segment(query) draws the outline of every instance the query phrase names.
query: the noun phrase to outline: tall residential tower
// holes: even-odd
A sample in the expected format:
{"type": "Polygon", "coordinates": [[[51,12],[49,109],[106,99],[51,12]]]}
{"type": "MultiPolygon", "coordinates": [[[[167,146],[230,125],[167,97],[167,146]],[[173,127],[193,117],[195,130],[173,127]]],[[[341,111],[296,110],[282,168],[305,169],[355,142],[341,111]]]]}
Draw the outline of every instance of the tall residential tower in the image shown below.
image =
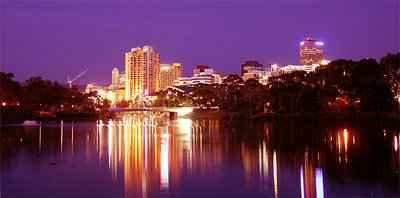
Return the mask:
{"type": "Polygon", "coordinates": [[[126,77],[125,92],[127,99],[134,99],[137,95],[151,92],[159,90],[159,77],[160,73],[159,64],[159,54],[155,53],[154,46],[148,45],[142,48],[138,47],[132,48],[130,52],[125,53],[125,73],[126,77]]]}
{"type": "Polygon", "coordinates": [[[300,65],[302,66],[307,65],[320,64],[320,63],[323,59],[323,43],[311,38],[306,38],[305,40],[300,43],[299,56],[300,54],[300,65]]]}

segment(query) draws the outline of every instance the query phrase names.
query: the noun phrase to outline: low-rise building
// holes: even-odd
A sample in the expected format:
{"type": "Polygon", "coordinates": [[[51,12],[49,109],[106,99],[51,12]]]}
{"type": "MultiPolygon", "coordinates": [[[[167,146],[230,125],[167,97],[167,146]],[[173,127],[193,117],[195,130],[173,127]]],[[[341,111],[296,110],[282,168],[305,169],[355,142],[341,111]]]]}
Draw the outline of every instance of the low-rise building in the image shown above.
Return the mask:
{"type": "Polygon", "coordinates": [[[88,93],[97,91],[98,93],[105,92],[107,88],[104,86],[97,85],[94,83],[89,83],[88,85],[87,83],[86,90],[85,92],[88,93]]]}

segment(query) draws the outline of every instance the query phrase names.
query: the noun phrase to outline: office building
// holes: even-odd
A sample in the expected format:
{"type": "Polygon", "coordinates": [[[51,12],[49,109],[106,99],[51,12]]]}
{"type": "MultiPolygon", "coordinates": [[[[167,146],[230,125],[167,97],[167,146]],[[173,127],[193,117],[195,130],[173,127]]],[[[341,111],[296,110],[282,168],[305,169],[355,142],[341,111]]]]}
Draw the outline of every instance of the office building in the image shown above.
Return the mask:
{"type": "Polygon", "coordinates": [[[311,38],[306,38],[305,40],[300,43],[300,47],[299,51],[300,57],[300,66],[309,66],[315,64],[320,64],[323,59],[323,43],[311,38]]]}
{"type": "Polygon", "coordinates": [[[112,71],[112,85],[116,85],[119,84],[119,70],[116,68],[115,67],[112,71]]]}
{"type": "Polygon", "coordinates": [[[246,61],[244,65],[243,63],[241,66],[241,76],[244,76],[244,74],[250,71],[263,71],[263,66],[261,63],[260,65],[258,61],[246,61]]]}
{"type": "Polygon", "coordinates": [[[162,90],[167,89],[168,86],[172,86],[174,82],[174,76],[175,72],[174,71],[174,67],[168,64],[160,64],[160,89],[162,90]]]}
{"type": "Polygon", "coordinates": [[[200,65],[196,67],[198,68],[193,70],[192,85],[199,84],[221,84],[222,80],[221,73],[223,76],[223,73],[219,72],[214,72],[214,70],[213,69],[209,69],[208,64],[205,68],[205,65],[200,65]]]}
{"type": "Polygon", "coordinates": [[[183,69],[181,63],[173,63],[172,65],[168,64],[160,64],[160,89],[164,90],[168,88],[169,86],[173,86],[174,84],[174,80],[178,80],[178,79],[183,77],[183,69]]]}
{"type": "Polygon", "coordinates": [[[117,78],[119,78],[117,86],[120,88],[125,88],[125,83],[126,79],[125,72],[124,70],[123,72],[119,73],[119,77],[117,78]]]}
{"type": "Polygon", "coordinates": [[[155,53],[154,46],[148,45],[142,48],[138,47],[132,48],[130,52],[125,53],[125,77],[126,75],[125,89],[126,99],[133,99],[140,94],[144,94],[153,92],[159,90],[159,77],[160,73],[159,62],[159,54],[155,53]]]}
{"type": "Polygon", "coordinates": [[[112,82],[110,86],[110,89],[115,90],[113,89],[125,88],[125,71],[124,71],[120,73],[118,69],[116,68],[115,67],[112,71],[112,82]]]}
{"type": "Polygon", "coordinates": [[[173,63],[172,68],[173,66],[174,74],[174,78],[175,80],[181,77],[183,77],[183,68],[181,64],[182,63],[173,63]]]}

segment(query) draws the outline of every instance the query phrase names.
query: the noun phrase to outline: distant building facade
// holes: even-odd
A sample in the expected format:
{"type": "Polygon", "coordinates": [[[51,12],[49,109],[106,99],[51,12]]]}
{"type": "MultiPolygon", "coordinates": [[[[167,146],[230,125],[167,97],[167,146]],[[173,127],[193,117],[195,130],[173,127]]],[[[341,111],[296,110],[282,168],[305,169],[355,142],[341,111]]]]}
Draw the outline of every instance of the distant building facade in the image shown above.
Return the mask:
{"type": "Polygon", "coordinates": [[[86,88],[85,92],[88,93],[92,92],[96,92],[100,93],[105,92],[106,88],[103,86],[96,85],[95,83],[90,83],[86,85],[86,88]]]}
{"type": "Polygon", "coordinates": [[[320,64],[323,59],[323,43],[311,38],[306,38],[305,40],[300,43],[299,56],[300,54],[300,66],[309,66],[315,64],[320,64]]]}
{"type": "Polygon", "coordinates": [[[174,81],[174,86],[192,86],[193,79],[190,77],[181,77],[175,80],[174,81]]]}
{"type": "Polygon", "coordinates": [[[167,64],[160,64],[160,89],[165,90],[163,89],[167,89],[168,86],[172,86],[174,82],[174,73],[175,75],[174,69],[171,65],[167,64]]]}
{"type": "Polygon", "coordinates": [[[174,72],[174,79],[179,79],[177,78],[183,77],[183,67],[181,63],[173,63],[172,68],[173,66],[174,72]]]}
{"type": "Polygon", "coordinates": [[[168,88],[169,86],[173,86],[174,85],[174,81],[177,80],[183,76],[183,68],[181,64],[182,63],[173,63],[172,65],[168,64],[160,64],[160,89],[164,90],[168,88]]]}
{"type": "Polygon", "coordinates": [[[250,71],[263,71],[263,66],[261,63],[260,65],[258,61],[246,61],[245,63],[241,65],[241,76],[244,76],[244,74],[250,71]]]}
{"type": "Polygon", "coordinates": [[[125,53],[125,73],[126,77],[125,88],[125,94],[127,99],[134,99],[137,95],[151,92],[159,90],[159,77],[160,73],[159,62],[159,54],[155,53],[154,46],[148,45],[142,48],[138,47],[132,48],[130,52],[125,53]]]}
{"type": "Polygon", "coordinates": [[[112,84],[110,85],[110,89],[126,88],[125,87],[125,72],[121,72],[121,74],[117,68],[114,68],[112,71],[112,84]]]}
{"type": "Polygon", "coordinates": [[[119,70],[116,68],[115,67],[112,71],[112,85],[116,85],[119,84],[119,70]]]}
{"type": "Polygon", "coordinates": [[[209,69],[209,65],[198,65],[193,71],[193,76],[189,78],[183,77],[177,78],[179,79],[174,80],[174,86],[192,86],[198,84],[221,84],[222,82],[223,77],[224,73],[222,72],[214,72],[214,70],[213,69],[209,69]]]}

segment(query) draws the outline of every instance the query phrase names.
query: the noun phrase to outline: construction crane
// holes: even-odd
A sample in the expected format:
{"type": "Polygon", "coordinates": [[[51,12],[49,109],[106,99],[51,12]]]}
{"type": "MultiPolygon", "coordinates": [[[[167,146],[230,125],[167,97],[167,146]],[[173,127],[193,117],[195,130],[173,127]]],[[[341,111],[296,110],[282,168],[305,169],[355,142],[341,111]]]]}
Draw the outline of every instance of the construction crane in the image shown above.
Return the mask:
{"type": "Polygon", "coordinates": [[[68,75],[68,81],[70,89],[72,86],[72,82],[79,78],[80,77],[88,71],[88,69],[85,70],[77,76],[71,80],[70,79],[68,75]]]}

